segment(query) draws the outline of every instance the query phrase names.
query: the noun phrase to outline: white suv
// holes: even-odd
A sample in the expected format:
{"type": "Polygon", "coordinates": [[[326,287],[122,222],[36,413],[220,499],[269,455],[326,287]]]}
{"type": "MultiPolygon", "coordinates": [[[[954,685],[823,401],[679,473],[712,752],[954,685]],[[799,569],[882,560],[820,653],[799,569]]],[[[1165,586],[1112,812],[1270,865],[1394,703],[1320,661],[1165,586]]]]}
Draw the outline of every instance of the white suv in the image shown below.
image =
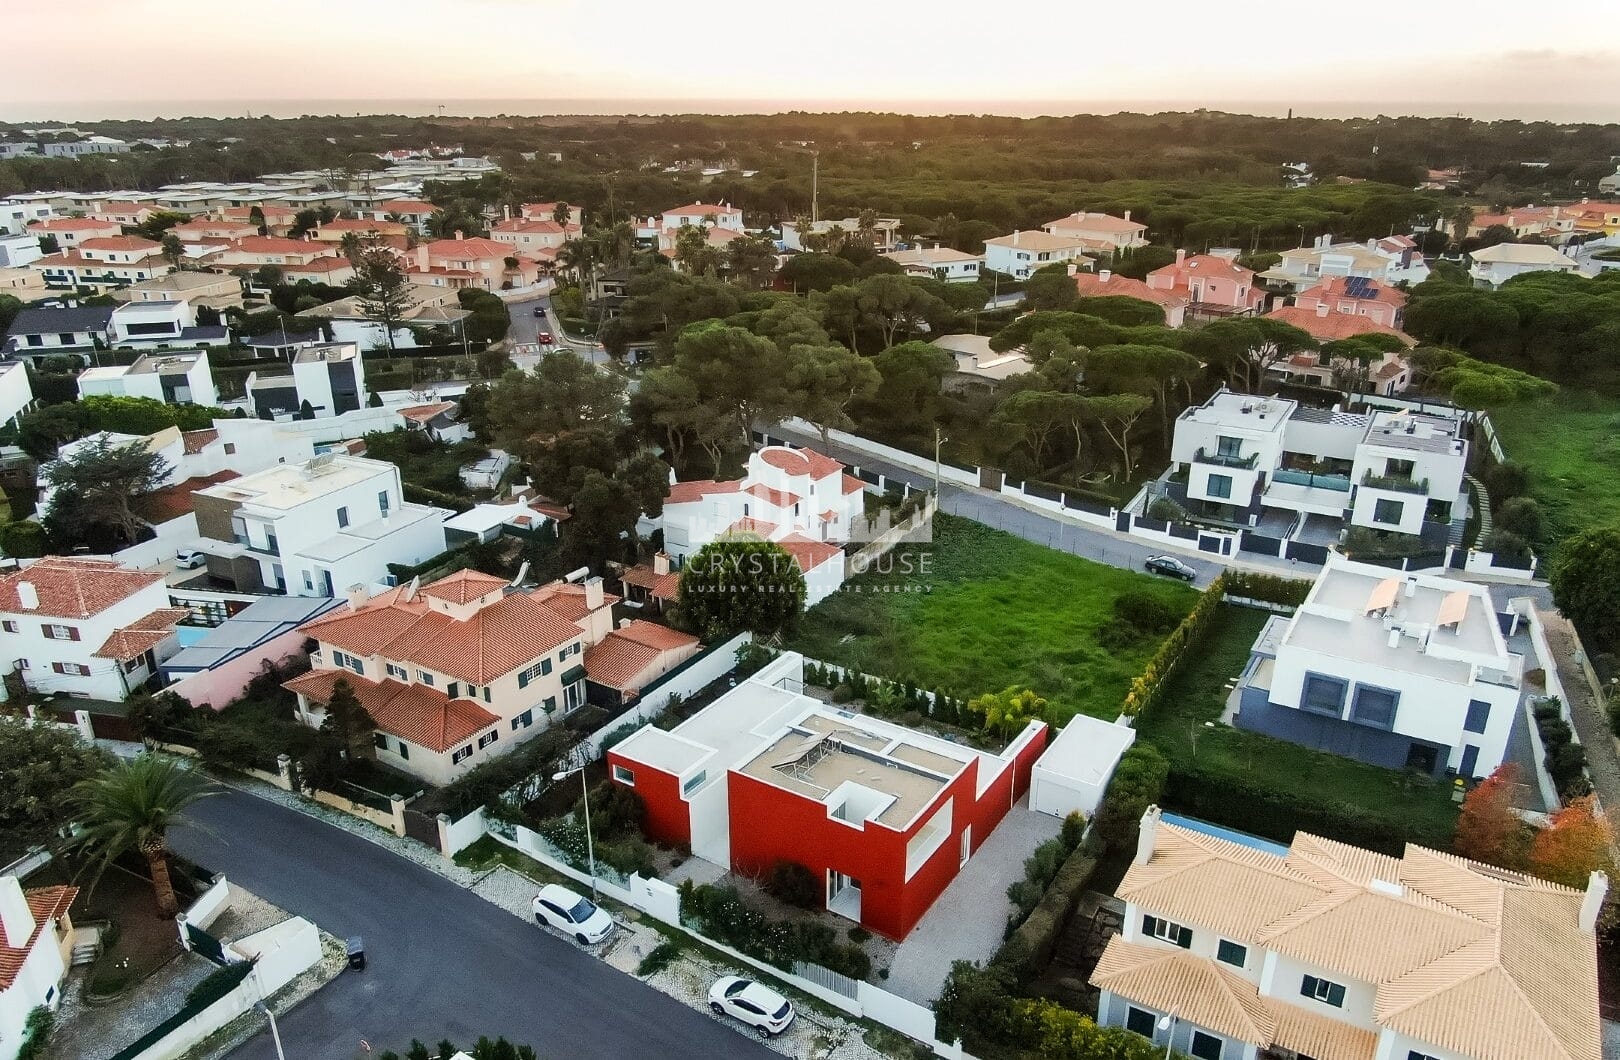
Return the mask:
{"type": "Polygon", "coordinates": [[[611,916],[589,900],[559,885],[546,885],[533,899],[532,907],[537,923],[548,925],[570,934],[582,945],[590,945],[600,942],[610,934],[614,926],[611,916]]]}
{"type": "Polygon", "coordinates": [[[732,1017],[754,1028],[760,1039],[768,1038],[783,1033],[793,1021],[796,1013],[791,1003],[776,991],[754,981],[736,976],[725,976],[715,982],[709,992],[710,1007],[714,1014],[732,1017]]]}

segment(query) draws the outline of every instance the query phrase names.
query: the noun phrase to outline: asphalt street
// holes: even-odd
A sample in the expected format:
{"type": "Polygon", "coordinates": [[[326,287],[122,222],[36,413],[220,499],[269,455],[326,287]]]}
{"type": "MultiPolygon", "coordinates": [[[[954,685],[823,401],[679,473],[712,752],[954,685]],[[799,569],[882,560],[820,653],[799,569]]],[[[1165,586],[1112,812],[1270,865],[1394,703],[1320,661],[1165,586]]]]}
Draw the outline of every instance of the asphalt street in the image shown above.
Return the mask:
{"type": "MultiPolygon", "coordinates": [[[[546,331],[563,347],[571,348],[591,363],[605,363],[610,360],[604,350],[597,344],[570,344],[565,337],[560,321],[552,308],[549,295],[543,295],[525,301],[508,303],[511,324],[506,341],[508,348],[536,343],[539,332],[546,331]],[[544,316],[535,316],[535,309],[543,310],[544,316]]],[[[521,356],[514,359],[523,367],[530,367],[521,356]]],[[[551,349],[562,348],[554,345],[551,349]]]]}
{"type": "MultiPolygon", "coordinates": [[[[737,1057],[773,1058],[777,1055],[730,1026],[670,998],[532,924],[527,924],[450,881],[359,836],[237,790],[228,789],[188,811],[202,828],[179,828],[170,836],[174,850],[289,911],[306,917],[337,937],[362,935],[369,963],[363,971],[348,970],[278,1021],[288,1060],[364,1058],[390,1048],[402,1053],[413,1037],[433,1044],[446,1037],[463,1047],[483,1035],[529,1044],[543,1057],[618,1058],[657,1053],[661,1060],[737,1057]]],[[[233,1060],[276,1060],[270,1034],[265,1030],[233,1054],[233,1060]]]]}

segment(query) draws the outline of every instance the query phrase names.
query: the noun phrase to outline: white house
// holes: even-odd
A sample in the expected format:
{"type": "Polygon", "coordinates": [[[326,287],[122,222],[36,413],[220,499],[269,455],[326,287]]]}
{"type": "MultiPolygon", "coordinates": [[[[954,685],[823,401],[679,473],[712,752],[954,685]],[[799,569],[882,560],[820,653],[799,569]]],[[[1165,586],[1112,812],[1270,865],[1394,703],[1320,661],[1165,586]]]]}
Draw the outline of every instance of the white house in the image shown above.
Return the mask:
{"type": "Polygon", "coordinates": [[[1353,1060],[1598,1060],[1601,1054],[1595,926],[1609,880],[1594,872],[1584,892],[1410,844],[1398,858],[1300,832],[1287,847],[1163,815],[1155,805],[1142,818],[1136,856],[1115,894],[1126,903],[1121,934],[1111,937],[1089,980],[1099,990],[1098,1023],[1127,1029],[1200,1060],[1312,1057],[1353,1060]]]}
{"type": "Polygon", "coordinates": [[[1032,231],[1014,231],[1008,235],[985,240],[985,268],[1018,279],[1025,279],[1041,268],[1054,264],[1072,261],[1089,267],[1091,260],[1085,253],[1088,248],[1088,241],[1078,236],[1032,231]]]}
{"type": "Polygon", "coordinates": [[[1426,520],[1449,522],[1462,492],[1468,452],[1464,423],[1459,419],[1419,413],[1378,411],[1367,414],[1305,407],[1290,399],[1239,394],[1222,389],[1201,405],[1188,408],[1177,417],[1171,459],[1187,473],[1186,494],[1195,507],[1209,514],[1251,524],[1264,507],[1344,519],[1353,525],[1418,535],[1426,520]]]}
{"type": "Polygon", "coordinates": [[[21,415],[32,410],[34,400],[25,365],[19,361],[0,361],[0,422],[14,425],[21,415]]]}
{"type": "Polygon", "coordinates": [[[1502,629],[1514,619],[1497,611],[1487,586],[1437,576],[1400,572],[1331,555],[1306,600],[1293,616],[1272,618],[1258,638],[1240,682],[1236,726],[1390,768],[1416,769],[1432,776],[1450,772],[1470,779],[1486,776],[1503,761],[1520,701],[1526,659],[1508,648],[1502,629]]]}
{"type": "Polygon", "coordinates": [[[51,219],[54,213],[54,208],[49,201],[28,201],[17,199],[0,199],[0,231],[10,235],[26,234],[30,225],[51,219]]]}
{"type": "MultiPolygon", "coordinates": [[[[707,204],[698,202],[664,211],[655,221],[655,234],[671,230],[677,230],[684,225],[695,227],[711,226],[740,232],[744,230],[743,213],[741,209],[728,203],[707,204]]],[[[655,220],[648,218],[649,224],[655,220]]]]}
{"type": "Polygon", "coordinates": [[[109,560],[47,556],[0,577],[0,663],[8,673],[18,673],[31,691],[121,702],[157,672],[157,664],[180,648],[174,627],[190,613],[186,608],[172,608],[161,571],[134,571],[109,560]]]}
{"type": "Polygon", "coordinates": [[[71,963],[74,929],[68,911],[79,889],[70,885],[23,889],[16,876],[0,876],[0,1058],[14,1060],[25,1038],[24,1030],[29,1016],[37,1007],[55,1011],[60,1003],[61,989],[71,963]]]}
{"type": "Polygon", "coordinates": [[[883,256],[901,265],[907,274],[936,278],[948,282],[972,282],[978,279],[984,265],[984,257],[937,245],[930,247],[916,247],[901,251],[887,251],[883,256]]]}
{"type": "Polygon", "coordinates": [[[1541,244],[1504,243],[1471,252],[1469,273],[1476,286],[1493,289],[1498,288],[1509,279],[1526,273],[1546,271],[1561,272],[1573,272],[1578,266],[1574,259],[1555,248],[1541,244]]]}
{"type": "Polygon", "coordinates": [[[86,354],[107,342],[110,332],[111,307],[72,306],[59,307],[28,307],[19,312],[9,328],[5,344],[5,352],[12,357],[35,357],[67,353],[86,354]]]}
{"type": "Polygon", "coordinates": [[[210,573],[246,591],[271,588],[299,596],[333,596],[353,585],[369,585],[387,578],[389,563],[415,565],[445,551],[444,510],[404,501],[399,469],[391,463],[329,452],[299,464],[281,464],[194,492],[193,507],[210,573]]]}
{"type": "Polygon", "coordinates": [[[111,340],[114,347],[137,348],[151,348],[175,345],[194,347],[226,345],[229,341],[229,331],[224,325],[197,326],[195,313],[189,301],[182,299],[166,300],[132,300],[116,308],[110,320],[111,340]]]}
{"type": "Polygon", "coordinates": [[[1258,276],[1262,279],[1299,291],[1313,287],[1325,279],[1357,277],[1391,285],[1402,282],[1419,283],[1428,277],[1429,270],[1424,258],[1409,237],[1399,236],[1368,240],[1364,243],[1333,243],[1331,235],[1321,235],[1314,240],[1312,246],[1283,251],[1279,263],[1258,276]]]}
{"type": "Polygon", "coordinates": [[[1130,210],[1120,217],[1104,213],[1080,211],[1044,224],[1041,231],[1051,235],[1080,238],[1088,243],[1088,250],[1111,255],[1120,250],[1134,249],[1148,244],[1146,224],[1132,220],[1130,210]]]}
{"type": "Polygon", "coordinates": [[[301,627],[317,644],[310,672],[285,684],[298,695],[300,717],[319,726],[337,680],[345,680],[378,724],[375,742],[379,761],[439,785],[529,739],[587,702],[587,651],[613,631],[612,606],[618,599],[604,592],[600,579],[526,587],[467,569],[421,587],[415,581],[369,599],[363,589],[352,594],[348,604],[301,627]]]}
{"type": "Polygon", "coordinates": [[[353,343],[320,343],[300,346],[293,351],[284,372],[279,365],[275,371],[250,373],[244,385],[250,411],[262,418],[299,414],[306,401],[317,417],[337,415],[364,407],[370,398],[365,384],[364,365],[358,346],[353,343]]]}
{"type": "Polygon", "coordinates": [[[0,267],[17,268],[26,266],[44,256],[37,235],[26,233],[10,234],[0,232],[0,267]]]}
{"type": "MultiPolygon", "coordinates": [[[[836,230],[851,236],[860,230],[860,220],[857,216],[849,218],[820,220],[811,223],[809,232],[801,232],[794,221],[785,221],[781,223],[782,244],[783,250],[799,252],[806,249],[803,241],[806,235],[824,235],[836,230]]],[[[901,221],[896,218],[877,218],[872,229],[872,247],[885,255],[896,247],[901,221]]]]}
{"type": "Polygon", "coordinates": [[[96,395],[145,397],[171,404],[190,404],[217,406],[218,396],[211,372],[208,351],[200,350],[141,354],[131,365],[86,368],[77,379],[80,398],[96,395]]]}
{"type": "Polygon", "coordinates": [[[123,232],[120,223],[102,218],[80,217],[55,217],[47,215],[44,219],[27,223],[26,231],[31,235],[54,237],[60,250],[71,250],[77,248],[80,242],[89,239],[118,237],[123,232]]]}

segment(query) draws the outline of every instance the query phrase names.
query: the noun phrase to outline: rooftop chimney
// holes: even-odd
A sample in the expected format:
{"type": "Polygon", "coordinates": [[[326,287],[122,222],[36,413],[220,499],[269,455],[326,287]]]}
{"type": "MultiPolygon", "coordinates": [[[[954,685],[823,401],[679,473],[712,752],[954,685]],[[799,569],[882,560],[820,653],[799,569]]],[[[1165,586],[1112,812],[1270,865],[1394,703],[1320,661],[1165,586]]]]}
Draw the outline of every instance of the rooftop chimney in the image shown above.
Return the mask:
{"type": "Polygon", "coordinates": [[[1326,318],[1329,312],[1329,305],[1324,301],[1319,300],[1315,308],[1317,318],[1326,318]]]}
{"type": "Polygon", "coordinates": [[[17,582],[16,588],[20,607],[24,610],[33,611],[39,608],[39,599],[35,585],[27,581],[17,582]]]}
{"type": "Polygon", "coordinates": [[[600,576],[587,578],[584,584],[586,606],[588,610],[593,611],[603,606],[604,598],[603,580],[600,576]]]}
{"type": "Polygon", "coordinates": [[[1184,263],[1186,258],[1186,250],[1178,248],[1176,252],[1175,264],[1179,265],[1184,263]]]}
{"type": "Polygon", "coordinates": [[[1078,265],[1072,261],[1066,264],[1066,274],[1071,277],[1075,276],[1078,271],[1078,265]]]}
{"type": "Polygon", "coordinates": [[[1581,931],[1590,934],[1595,934],[1598,917],[1609,888],[1609,880],[1606,874],[1601,871],[1593,871],[1590,875],[1588,884],[1579,913],[1578,924],[1581,931]]]}
{"type": "Polygon", "coordinates": [[[425,272],[430,266],[428,249],[424,243],[416,248],[416,262],[418,270],[425,272]]]}
{"type": "Polygon", "coordinates": [[[1019,238],[1021,233],[1016,230],[1012,234],[1012,244],[1015,246],[1019,244],[1019,238]]]}
{"type": "Polygon", "coordinates": [[[357,583],[346,590],[346,596],[351,611],[357,611],[369,601],[370,593],[366,585],[357,583]]]}
{"type": "Polygon", "coordinates": [[[465,240],[465,232],[461,229],[456,229],[455,232],[455,238],[458,240],[465,240]]]}
{"type": "Polygon", "coordinates": [[[1112,274],[1111,270],[1104,269],[1099,271],[1098,276],[1099,283],[1106,284],[1110,282],[1112,274]]]}
{"type": "Polygon", "coordinates": [[[1123,215],[1123,219],[1128,222],[1131,221],[1132,213],[1130,210],[1126,210],[1123,215]]]}
{"type": "Polygon", "coordinates": [[[516,575],[509,584],[514,587],[521,586],[528,572],[530,564],[528,560],[524,560],[520,566],[520,568],[516,575]]]}
{"type": "Polygon", "coordinates": [[[1156,841],[1156,833],[1162,813],[1157,805],[1149,805],[1141,818],[1136,855],[1133,861],[1137,864],[1146,864],[1152,857],[1156,841]]]}
{"type": "Polygon", "coordinates": [[[510,204],[505,204],[503,207],[503,221],[511,221],[511,208],[510,204]]]}
{"type": "Polygon", "coordinates": [[[653,558],[653,568],[655,575],[663,576],[670,574],[670,557],[667,553],[660,551],[653,558]]]}

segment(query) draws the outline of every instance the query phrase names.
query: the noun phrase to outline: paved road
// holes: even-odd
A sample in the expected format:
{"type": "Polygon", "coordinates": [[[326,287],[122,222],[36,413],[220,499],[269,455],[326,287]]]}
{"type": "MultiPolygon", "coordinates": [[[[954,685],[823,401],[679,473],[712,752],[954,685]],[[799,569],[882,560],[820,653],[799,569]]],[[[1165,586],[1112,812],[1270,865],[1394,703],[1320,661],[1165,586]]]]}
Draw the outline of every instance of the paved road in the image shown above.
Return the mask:
{"type": "MultiPolygon", "coordinates": [[[[566,342],[561,324],[552,307],[549,293],[525,301],[508,303],[511,323],[507,338],[508,348],[520,344],[534,344],[541,330],[549,332],[558,342],[566,342]],[[536,309],[542,309],[545,316],[538,317],[533,314],[536,309]]],[[[569,344],[575,351],[593,363],[606,363],[611,360],[599,344],[569,344]]],[[[514,358],[520,367],[530,367],[536,358],[519,356],[514,358]]]]}
{"type": "MultiPolygon", "coordinates": [[[[1136,540],[1068,522],[1025,507],[996,494],[947,483],[941,483],[941,509],[949,514],[968,518],[1033,542],[1119,568],[1140,570],[1146,557],[1173,552],[1198,571],[1197,586],[1206,586],[1225,568],[1225,564],[1204,554],[1136,540]]],[[[906,482],[918,488],[933,488],[932,477],[889,464],[834,443],[827,454],[848,464],[880,472],[892,480],[906,482]]],[[[796,431],[786,426],[771,427],[770,434],[821,449],[820,437],[796,431]]],[[[1313,577],[1317,568],[1305,564],[1291,570],[1289,564],[1278,563],[1277,573],[1296,573],[1300,577],[1313,577]]]]}
{"type": "MultiPolygon", "coordinates": [[[[404,1051],[411,1038],[469,1043],[486,1034],[532,1045],[541,1056],[579,1058],[656,1055],[660,1058],[771,1057],[778,1055],[704,1012],[693,1010],[417,865],[358,836],[245,793],[230,789],[195,806],[193,816],[214,834],[186,828],[173,833],[174,849],[291,912],[304,915],[332,934],[364,936],[368,969],[346,972],[279,1021],[287,1057],[339,1060],[357,1057],[360,1038],[377,1050],[404,1051]]],[[[233,1060],[275,1060],[269,1033],[262,1033],[233,1054],[233,1060]]]]}

